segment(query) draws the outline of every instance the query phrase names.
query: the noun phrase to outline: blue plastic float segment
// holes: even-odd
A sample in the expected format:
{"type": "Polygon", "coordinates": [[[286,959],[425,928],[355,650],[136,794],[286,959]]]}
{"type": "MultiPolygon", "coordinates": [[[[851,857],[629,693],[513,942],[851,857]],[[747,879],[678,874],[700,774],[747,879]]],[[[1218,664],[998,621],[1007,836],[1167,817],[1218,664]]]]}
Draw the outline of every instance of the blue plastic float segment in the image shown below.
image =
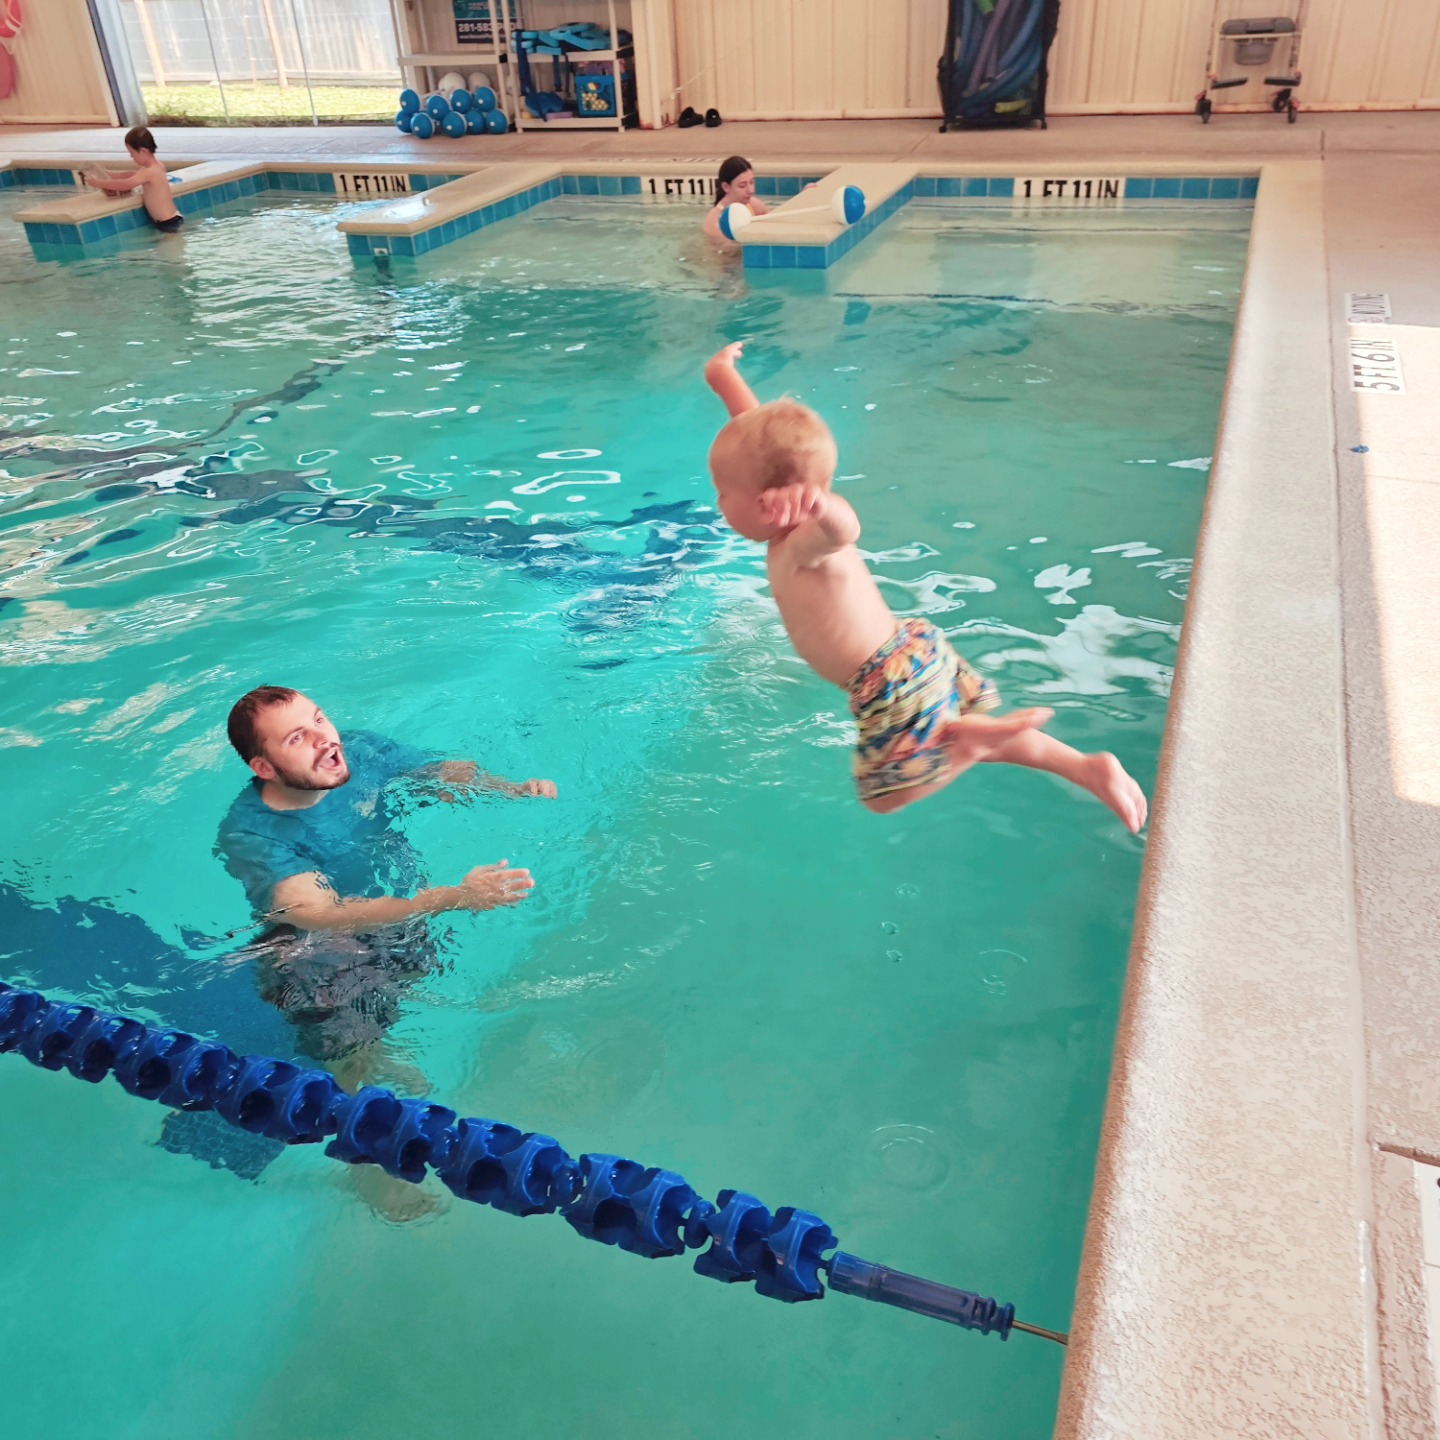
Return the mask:
{"type": "Polygon", "coordinates": [[[786,1207],[776,1212],[774,1226],[767,1240],[761,1274],[756,1279],[756,1289],[761,1295],[791,1303],[798,1301],[823,1298],[824,1292],[817,1273],[823,1261],[822,1251],[833,1249],[838,1242],[824,1221],[807,1211],[786,1207]]]}
{"type": "Polygon", "coordinates": [[[1006,1338],[1013,1322],[1013,1308],[836,1252],[836,1237],[816,1214],[786,1206],[775,1213],[744,1191],[724,1190],[713,1205],[676,1173],[605,1153],[570,1157],[554,1138],[483,1119],[462,1119],[444,1106],[367,1086],[352,1097],[327,1073],[273,1058],[238,1055],[222,1044],[75,1004],[59,1004],[0,982],[0,1053],[16,1051],[43,1069],[64,1069],[93,1084],[110,1072],[131,1093],[181,1110],[212,1110],[238,1128],[290,1144],[316,1143],[332,1136],[326,1153],[349,1164],[371,1163],[404,1180],[419,1184],[431,1170],[459,1197],[519,1216],[559,1212],[580,1235],[651,1259],[709,1246],[694,1261],[697,1273],[728,1283],[754,1281],[757,1293],[789,1304],[824,1297],[820,1274],[828,1270],[832,1288],[1006,1338]]]}
{"type": "Polygon", "coordinates": [[[769,1210],[756,1197],[732,1190],[723,1190],[718,1197],[719,1209],[704,1222],[713,1245],[695,1260],[696,1273],[728,1283],[754,1280],[760,1271],[765,1253],[765,1241],[773,1227],[769,1210]]]}
{"type": "Polygon", "coordinates": [[[609,1155],[584,1155],[580,1163],[581,1193],[563,1216],[583,1236],[650,1258],[681,1255],[687,1246],[687,1217],[700,1199],[684,1179],[674,1172],[641,1166],[636,1162],[609,1155]]]}
{"type": "Polygon", "coordinates": [[[433,1163],[439,1177],[457,1196],[522,1217],[553,1211],[574,1197],[579,1166],[551,1136],[524,1133],[509,1125],[477,1119],[461,1119],[437,1146],[433,1163]]]}
{"type": "Polygon", "coordinates": [[[443,1106],[416,1100],[401,1100],[388,1090],[365,1086],[353,1097],[340,1091],[331,1105],[335,1134],[325,1153],[349,1163],[374,1163],[398,1178],[417,1184],[424,1180],[431,1157],[443,1134],[456,1120],[455,1112],[443,1106]]]}

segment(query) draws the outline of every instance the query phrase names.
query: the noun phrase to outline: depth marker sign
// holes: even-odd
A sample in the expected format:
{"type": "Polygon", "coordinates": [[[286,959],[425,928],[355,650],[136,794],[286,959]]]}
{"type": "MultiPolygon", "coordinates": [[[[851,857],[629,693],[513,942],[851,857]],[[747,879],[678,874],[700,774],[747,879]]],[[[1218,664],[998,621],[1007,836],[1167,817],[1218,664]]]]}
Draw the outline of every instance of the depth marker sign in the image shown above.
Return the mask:
{"type": "Polygon", "coordinates": [[[1350,361],[1352,390],[1397,394],[1404,393],[1405,389],[1398,351],[1398,341],[1386,338],[1363,338],[1352,336],[1348,340],[1350,361]]]}
{"type": "Polygon", "coordinates": [[[1093,200],[1122,201],[1124,196],[1124,177],[1096,177],[1017,177],[1014,182],[1014,198],[1021,199],[1076,202],[1093,200]]]}

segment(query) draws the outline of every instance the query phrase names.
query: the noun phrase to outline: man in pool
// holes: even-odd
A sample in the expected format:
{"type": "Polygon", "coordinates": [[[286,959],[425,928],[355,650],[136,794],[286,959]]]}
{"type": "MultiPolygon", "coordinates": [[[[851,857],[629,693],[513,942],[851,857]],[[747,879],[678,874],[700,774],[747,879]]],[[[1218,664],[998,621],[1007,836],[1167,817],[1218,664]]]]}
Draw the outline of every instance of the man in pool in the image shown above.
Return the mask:
{"type": "Polygon", "coordinates": [[[859,550],[860,525],[854,509],[831,489],[838,456],[835,439],[817,413],[789,398],[762,405],[738,370],[743,345],[733,342],[710,359],[703,374],[731,416],[712,444],[708,460],[721,511],[738,534],[767,546],[767,573],[780,616],[799,656],[821,677],[847,692],[860,735],[851,762],[861,804],[873,812],[886,815],[941,791],[976,763],[1006,763],[1052,773],[1095,795],[1135,834],[1147,821],[1146,797],[1113,754],[1084,754],[1042,732],[1054,712],[1036,707],[996,718],[984,714],[1001,703],[996,687],[957,656],[938,627],[922,619],[896,620],[859,550]]]}
{"type": "Polygon", "coordinates": [[[435,963],[425,917],[448,911],[477,911],[517,905],[530,895],[534,883],[527,869],[511,869],[505,861],[473,868],[457,885],[421,888],[418,860],[393,823],[400,781],[453,800],[452,788],[488,791],[515,797],[556,798],[556,785],[548,780],[509,781],[481,772],[473,762],[433,762],[425,753],[370,732],[353,731],[344,739],[314,701],[292,689],[263,685],[240,698],[228,716],[228,739],[255,777],[231,806],[219,829],[215,852],[245,888],[256,917],[272,926],[253,946],[262,997],[282,1010],[296,1029],[298,1050],[330,1066],[347,1087],[370,1079],[381,1037],[397,1017],[404,985],[435,963]]]}
{"type": "Polygon", "coordinates": [[[82,177],[86,185],[99,189],[112,196],[120,196],[140,187],[146,212],[155,228],[163,233],[174,233],[182,228],[184,221],[175,204],[169,176],[156,157],[156,141],[147,127],[134,127],[125,136],[126,148],[136,168],[129,174],[115,175],[106,172],[86,173],[82,177]]]}

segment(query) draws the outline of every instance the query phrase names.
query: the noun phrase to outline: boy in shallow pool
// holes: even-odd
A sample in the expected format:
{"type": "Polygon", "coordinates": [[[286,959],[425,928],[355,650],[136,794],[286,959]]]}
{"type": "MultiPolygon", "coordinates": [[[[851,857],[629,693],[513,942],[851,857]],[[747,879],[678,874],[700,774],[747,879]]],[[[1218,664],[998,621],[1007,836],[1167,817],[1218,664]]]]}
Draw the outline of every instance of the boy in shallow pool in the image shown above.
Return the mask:
{"type": "Polygon", "coordinates": [[[1041,731],[1054,712],[1040,707],[993,718],[982,713],[1000,704],[996,688],[958,657],[939,628],[925,620],[896,621],[855,545],[861,529],[853,508],[830,490],[838,456],[835,440],[817,413],[789,398],[761,405],[737,369],[743,346],[732,343],[706,363],[705,378],[732,416],[712,445],[709,462],[721,510],[737,533],[768,545],[767,570],[779,612],[797,652],[819,675],[848,692],[860,733],[852,764],[862,804],[876,813],[890,813],[940,790],[977,762],[1004,762],[1055,773],[1097,796],[1135,833],[1146,823],[1145,795],[1112,754],[1082,754],[1041,731]]]}
{"type": "Polygon", "coordinates": [[[184,219],[176,207],[168,174],[156,157],[156,142],[147,127],[134,127],[125,136],[126,149],[137,168],[130,174],[86,173],[83,177],[86,184],[113,196],[123,195],[140,186],[146,211],[154,227],[164,233],[173,233],[183,227],[184,219]]]}

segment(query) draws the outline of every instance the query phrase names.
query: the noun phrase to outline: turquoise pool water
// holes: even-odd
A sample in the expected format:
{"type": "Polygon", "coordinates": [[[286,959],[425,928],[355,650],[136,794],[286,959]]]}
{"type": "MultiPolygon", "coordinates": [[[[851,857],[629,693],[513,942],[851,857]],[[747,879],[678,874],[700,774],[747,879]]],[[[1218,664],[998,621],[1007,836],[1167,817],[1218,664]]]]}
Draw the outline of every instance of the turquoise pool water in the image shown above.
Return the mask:
{"type": "MultiPolygon", "coordinates": [[[[511,775],[555,778],[559,801],[412,806],[404,828],[435,884],[501,856],[534,869],[538,890],[521,910],[438,921],[444,967],[411,990],[389,1043],[398,1074],[459,1109],[678,1170],[709,1195],[728,1185],[821,1213],[853,1253],[1009,1300],[1034,1324],[1067,1328],[1142,853],[1107,810],[1043,776],[985,768],[937,800],[880,821],[850,799],[844,701],[794,661],[767,597],[759,551],[728,534],[710,505],[704,454],[721,417],[699,367],[727,339],[748,339],[748,374],[761,394],[798,393],[830,419],[873,566],[897,611],[933,615],[1013,703],[1055,706],[1054,734],[1083,748],[1110,748],[1152,785],[1248,237],[1248,210],[1192,205],[1028,212],[916,201],[827,274],[745,277],[708,261],[688,213],[592,199],[559,200],[405,268],[352,270],[329,202],[285,196],[217,211],[175,241],[137,235],[106,260],[37,264],[12,217],[34,195],[0,193],[0,782],[13,813],[0,854],[1,977],[278,1051],[291,1035],[235,954],[249,919],[241,890],[210,854],[218,819],[246,778],[222,733],[230,703],[255,682],[303,687],[337,718],[511,775]]],[[[1049,1435],[1063,1352],[1023,1334],[1003,1344],[841,1297],[794,1308],[580,1241],[555,1217],[520,1221],[451,1200],[401,1223],[316,1149],[285,1152],[250,1181],[159,1146],[163,1113],[128,1096],[0,1058],[0,1208],[8,1219],[0,1330],[13,1432],[138,1438],[182,1417],[194,1437],[383,1437],[509,1427],[517,1434],[815,1437],[1049,1435]]]]}

